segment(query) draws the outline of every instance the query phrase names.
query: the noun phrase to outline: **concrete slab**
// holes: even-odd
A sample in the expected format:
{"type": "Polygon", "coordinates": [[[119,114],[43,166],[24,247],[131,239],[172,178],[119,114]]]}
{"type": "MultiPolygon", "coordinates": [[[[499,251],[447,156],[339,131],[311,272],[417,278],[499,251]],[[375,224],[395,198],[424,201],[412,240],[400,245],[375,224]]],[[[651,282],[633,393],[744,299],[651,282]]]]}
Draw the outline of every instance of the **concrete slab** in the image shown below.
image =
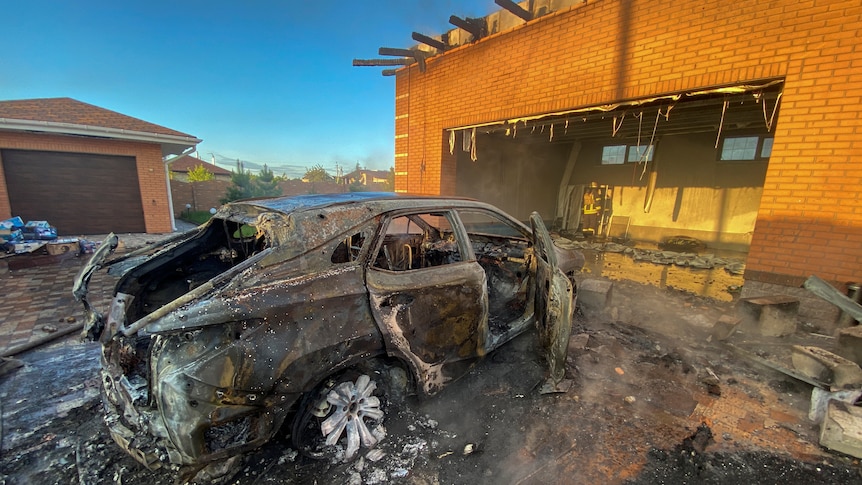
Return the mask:
{"type": "Polygon", "coordinates": [[[821,424],[826,414],[826,410],[829,403],[834,400],[844,402],[852,406],[862,395],[862,389],[843,390],[834,392],[822,389],[818,387],[812,387],[811,401],[808,418],[816,424],[821,424]]]}
{"type": "Polygon", "coordinates": [[[739,301],[738,309],[740,316],[762,336],[779,337],[793,334],[796,330],[799,307],[799,298],[783,295],[773,295],[760,297],[744,298],[739,301]]]}
{"type": "Polygon", "coordinates": [[[862,326],[858,325],[840,329],[838,332],[837,346],[836,353],[862,366],[862,326]]]}
{"type": "Polygon", "coordinates": [[[829,384],[835,388],[862,388],[862,368],[856,363],[818,347],[794,345],[792,349],[792,361],[796,370],[812,378],[829,384]]]}
{"type": "Polygon", "coordinates": [[[591,279],[584,279],[578,287],[578,304],[585,313],[599,313],[605,311],[610,303],[612,294],[613,283],[605,280],[591,279]]]}
{"type": "Polygon", "coordinates": [[[820,440],[820,445],[858,458],[862,458],[862,408],[839,401],[830,401],[821,427],[820,440]]]}

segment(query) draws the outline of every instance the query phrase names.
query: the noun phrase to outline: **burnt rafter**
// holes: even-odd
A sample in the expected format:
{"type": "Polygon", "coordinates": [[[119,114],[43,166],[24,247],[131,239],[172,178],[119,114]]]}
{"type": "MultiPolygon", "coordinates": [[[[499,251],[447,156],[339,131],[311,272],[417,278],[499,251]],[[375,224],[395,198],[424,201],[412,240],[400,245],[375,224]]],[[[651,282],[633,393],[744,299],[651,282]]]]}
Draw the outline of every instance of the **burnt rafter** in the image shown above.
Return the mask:
{"type": "Polygon", "coordinates": [[[486,32],[486,27],[484,19],[469,18],[463,19],[453,15],[449,19],[449,23],[464,30],[473,35],[474,40],[477,40],[484,36],[486,32]]]}
{"type": "Polygon", "coordinates": [[[380,47],[377,54],[384,56],[388,56],[411,57],[418,63],[420,72],[425,72],[426,65],[425,61],[427,54],[424,52],[417,50],[394,48],[380,47]]]}
{"type": "Polygon", "coordinates": [[[391,66],[410,65],[416,63],[415,59],[406,57],[404,57],[397,59],[354,59],[352,66],[391,66]]]}
{"type": "Polygon", "coordinates": [[[499,6],[513,14],[525,21],[529,21],[533,19],[532,14],[528,11],[524,9],[514,2],[510,0],[495,0],[495,3],[499,6]]]}
{"type": "Polygon", "coordinates": [[[445,51],[447,47],[445,43],[422,34],[417,32],[412,32],[412,39],[416,41],[427,45],[441,52],[445,51]]]}

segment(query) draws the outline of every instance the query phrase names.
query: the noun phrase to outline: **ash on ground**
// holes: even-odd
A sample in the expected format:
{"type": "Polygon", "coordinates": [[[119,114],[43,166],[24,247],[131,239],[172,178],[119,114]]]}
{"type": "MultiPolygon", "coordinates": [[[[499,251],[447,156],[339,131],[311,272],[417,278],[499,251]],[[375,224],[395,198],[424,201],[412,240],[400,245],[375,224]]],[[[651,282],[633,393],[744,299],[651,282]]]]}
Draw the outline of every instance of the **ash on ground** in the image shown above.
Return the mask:
{"type": "MultiPolygon", "coordinates": [[[[387,436],[374,450],[360,449],[359,458],[349,463],[312,460],[291,449],[286,433],[246,457],[230,484],[395,483],[426,484],[457,483],[862,483],[859,460],[827,452],[818,446],[818,426],[807,420],[811,388],[782,374],[749,364],[717,343],[708,341],[708,324],[730,310],[729,304],[677,291],[615,281],[614,306],[603,317],[577,318],[570,341],[567,374],[576,384],[567,394],[539,395],[546,370],[534,331],[524,334],[485,359],[467,375],[427,401],[408,399],[389,403],[384,424],[387,436]]],[[[172,484],[175,474],[144,469],[112,442],[102,421],[98,384],[98,349],[95,345],[66,342],[20,356],[27,364],[0,383],[0,401],[3,407],[2,477],[6,484],[172,484]]]]}

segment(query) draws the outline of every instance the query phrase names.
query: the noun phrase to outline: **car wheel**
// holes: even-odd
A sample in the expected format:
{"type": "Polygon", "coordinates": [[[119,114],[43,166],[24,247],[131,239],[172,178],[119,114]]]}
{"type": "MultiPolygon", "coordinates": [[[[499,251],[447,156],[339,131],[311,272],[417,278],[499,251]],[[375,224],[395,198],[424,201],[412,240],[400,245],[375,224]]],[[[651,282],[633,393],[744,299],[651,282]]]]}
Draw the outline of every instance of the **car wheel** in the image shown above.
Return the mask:
{"type": "Polygon", "coordinates": [[[360,447],[373,448],[383,436],[382,427],[377,426],[382,423],[384,415],[380,397],[376,394],[378,384],[366,374],[346,373],[335,379],[329,379],[303,399],[299,413],[295,420],[292,436],[294,446],[304,454],[313,458],[324,459],[328,458],[340,461],[348,461],[354,458],[360,447]]]}

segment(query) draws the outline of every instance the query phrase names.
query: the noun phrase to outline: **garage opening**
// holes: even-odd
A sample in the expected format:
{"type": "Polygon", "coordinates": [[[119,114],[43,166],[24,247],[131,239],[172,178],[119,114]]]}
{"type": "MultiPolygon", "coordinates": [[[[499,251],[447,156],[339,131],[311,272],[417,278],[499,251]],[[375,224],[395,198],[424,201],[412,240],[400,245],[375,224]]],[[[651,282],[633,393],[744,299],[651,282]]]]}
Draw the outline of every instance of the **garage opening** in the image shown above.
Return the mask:
{"type": "Polygon", "coordinates": [[[494,203],[524,221],[534,209],[565,235],[628,239],[657,242],[681,235],[696,238],[715,248],[747,251],[754,228],[771,150],[783,83],[779,80],[755,86],[740,86],[663,97],[447,130],[456,164],[456,194],[494,203]],[[594,210],[584,210],[587,199],[594,200],[594,210]]]}
{"type": "Polygon", "coordinates": [[[57,228],[59,235],[85,235],[90,234],[146,232],[135,157],[76,153],[18,150],[0,150],[8,189],[12,214],[27,220],[45,220],[57,228]]]}

